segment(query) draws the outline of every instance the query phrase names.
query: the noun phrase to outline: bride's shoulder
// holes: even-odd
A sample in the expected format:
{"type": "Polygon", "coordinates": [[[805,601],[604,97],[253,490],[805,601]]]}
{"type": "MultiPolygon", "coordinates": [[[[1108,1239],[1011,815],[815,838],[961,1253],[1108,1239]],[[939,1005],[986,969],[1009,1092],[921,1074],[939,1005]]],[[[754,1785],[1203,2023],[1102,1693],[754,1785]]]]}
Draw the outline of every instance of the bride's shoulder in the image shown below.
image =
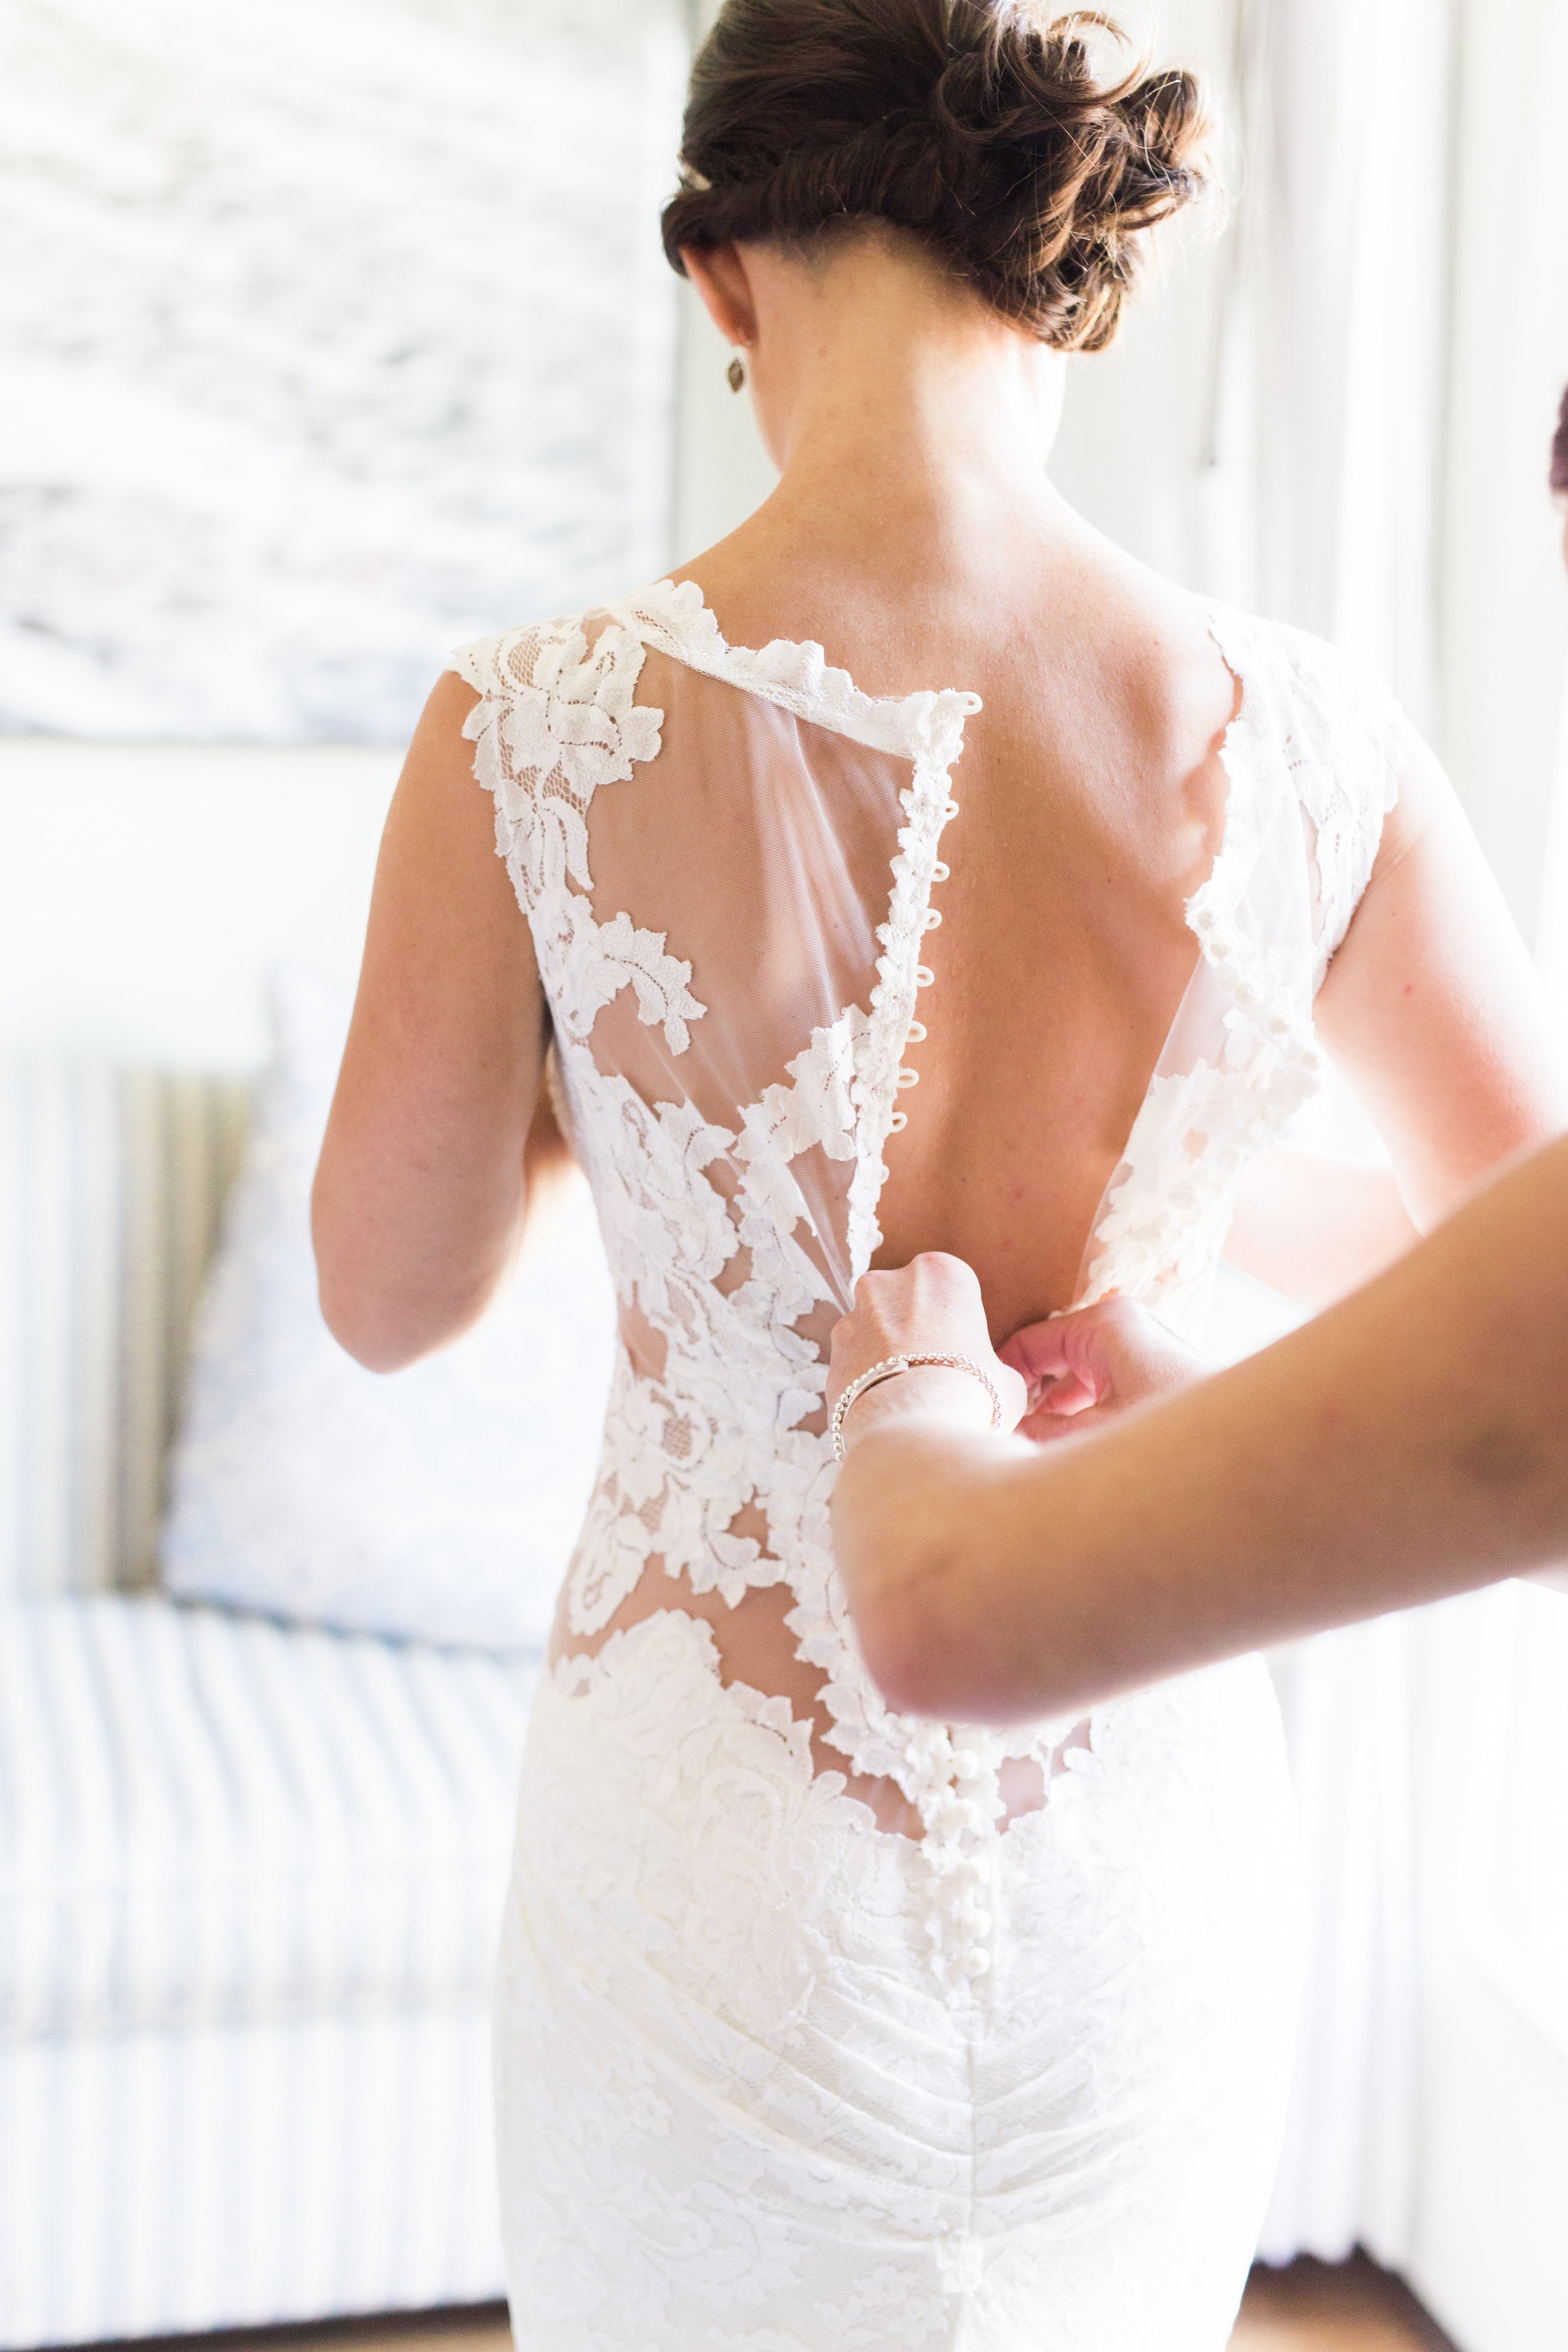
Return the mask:
{"type": "Polygon", "coordinates": [[[571,695],[596,672],[612,673],[624,665],[628,643],[642,638],[657,623],[656,606],[668,582],[657,588],[564,613],[521,622],[459,645],[447,655],[445,665],[484,698],[508,699],[550,688],[571,695]]]}
{"type": "Polygon", "coordinates": [[[1088,589],[1082,606],[1091,625],[1105,625],[1103,641],[1127,648],[1132,658],[1173,677],[1194,677],[1211,668],[1216,650],[1245,698],[1250,692],[1256,719],[1266,709],[1279,723],[1290,712],[1384,725],[1395,706],[1387,687],[1368,665],[1325,637],[1189,587],[1097,539],[1089,539],[1080,577],[1088,589]]]}
{"type": "Polygon", "coordinates": [[[1363,656],[1310,630],[1205,599],[1211,634],[1234,670],[1244,678],[1248,668],[1260,678],[1270,678],[1294,700],[1317,707],[1323,715],[1383,730],[1392,726],[1400,715],[1397,701],[1385,678],[1363,656]]]}

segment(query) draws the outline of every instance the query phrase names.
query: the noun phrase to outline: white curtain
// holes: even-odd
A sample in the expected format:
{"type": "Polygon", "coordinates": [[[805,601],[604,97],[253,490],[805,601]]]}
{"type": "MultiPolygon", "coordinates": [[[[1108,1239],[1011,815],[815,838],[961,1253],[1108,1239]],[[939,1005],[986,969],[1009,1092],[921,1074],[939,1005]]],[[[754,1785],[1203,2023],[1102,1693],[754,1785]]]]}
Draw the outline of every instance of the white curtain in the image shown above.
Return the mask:
{"type": "MultiPolygon", "coordinates": [[[[1544,479],[1551,421],[1568,367],[1568,147],[1560,100],[1568,80],[1568,0],[1458,0],[1451,15],[1424,0],[1238,0],[1237,85],[1246,169],[1218,334],[1206,539],[1194,551],[1204,583],[1333,638],[1389,677],[1447,759],[1527,931],[1534,923],[1563,692],[1564,601],[1544,479]]],[[[1453,1677],[1436,1689],[1431,1664],[1445,1643],[1422,1615],[1386,1620],[1300,1645],[1276,1662],[1301,1809],[1314,1937],[1287,2145],[1262,2251],[1274,2261],[1301,2251],[1337,2260],[1359,2242],[1387,2263],[1425,2277],[1436,2185],[1427,2146],[1434,2106],[1443,2098],[1449,2011],[1434,2000],[1433,1859],[1446,1850],[1431,1778],[1420,1767],[1431,1739],[1468,1736],[1453,1677]]],[[[1568,807],[1562,807],[1542,919],[1568,1005],[1568,807]]],[[[1507,2115],[1476,2166],[1508,2165],[1507,2115]]]]}
{"type": "Polygon", "coordinates": [[[1309,1958],[1285,2148],[1259,2250],[1265,2260],[1282,2263],[1300,2252],[1342,2261],[1359,2242],[1390,2268],[1405,2268],[1412,2244],[1419,2108],[1419,2025],[1412,1752],[1414,1656],[1409,1623],[1397,1616],[1299,1643],[1274,1660],[1301,1820],[1310,1920],[1309,1958]]]}
{"type": "MultiPolygon", "coordinates": [[[[1418,1800],[1412,1759],[1419,1692],[1418,1645],[1410,1618],[1396,1615],[1295,1643],[1271,1656],[1298,1800],[1308,1905],[1307,1966],[1284,2148],[1258,2250],[1265,2260],[1282,2264],[1303,2252],[1333,2263],[1363,2244],[1389,2268],[1405,2269],[1411,2252],[1418,2163],[1420,2011],[1417,1885],[1418,1800]]],[[[1296,1308],[1227,1268],[1222,1269],[1205,1341],[1212,1356],[1229,1361],[1268,1343],[1304,1318],[1296,1308]]],[[[1331,1097],[1309,1141],[1360,1143],[1364,1128],[1345,1098],[1331,1097]]]]}
{"type": "Polygon", "coordinates": [[[1426,0],[1243,0],[1238,95],[1245,176],[1237,210],[1233,338],[1251,362],[1232,352],[1216,424],[1215,460],[1251,506],[1255,602],[1262,610],[1342,643],[1388,678],[1428,724],[1435,706],[1435,570],[1442,384],[1448,58],[1445,11],[1426,0]]]}
{"type": "Polygon", "coordinates": [[[1552,872],[1544,870],[1553,794],[1563,793],[1563,718],[1568,667],[1568,597],[1562,556],[1562,522],[1544,493],[1548,439],[1568,371],[1568,0],[1461,0],[1456,79],[1452,252],[1441,560],[1442,751],[1526,935],[1540,938],[1568,1021],[1568,817],[1559,806],[1552,872]]]}

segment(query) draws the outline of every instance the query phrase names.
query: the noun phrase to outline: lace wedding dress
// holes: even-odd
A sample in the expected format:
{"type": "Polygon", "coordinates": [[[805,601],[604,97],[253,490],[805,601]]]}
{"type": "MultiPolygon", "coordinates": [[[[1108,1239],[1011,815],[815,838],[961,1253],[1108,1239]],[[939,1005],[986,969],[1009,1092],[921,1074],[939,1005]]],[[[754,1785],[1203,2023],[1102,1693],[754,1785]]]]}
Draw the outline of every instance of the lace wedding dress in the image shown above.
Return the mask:
{"type": "MultiPolygon", "coordinates": [[[[499,2159],[515,2333],[524,2352],[1223,2352],[1268,2188],[1283,2100],[1296,1976],[1293,1842],[1278,1724],[1263,1665],[1249,1660],[1006,1737],[892,1715],[861,1667],[830,1559],[825,1339],[879,1244],[878,1204],[914,1021],[952,770],[975,697],[948,690],[873,700],[808,645],[729,647],[696,587],[664,584],[624,605],[484,641],[453,662],[479,697],[467,724],[552,1011],[562,1114],[593,1186],[621,1307],[622,1339],[597,1488],[566,1585],[563,1644],[531,1716],[499,1986],[499,2159]]],[[[1198,964],[1096,1225],[1080,1295],[1123,1289],[1190,1332],[1202,1314],[1239,1173],[1316,1085],[1312,997],[1368,877],[1393,781],[1386,712],[1313,640],[1215,613],[1211,627],[1241,698],[1223,751],[1230,793],[1217,862],[1188,908],[1198,964]]]]}

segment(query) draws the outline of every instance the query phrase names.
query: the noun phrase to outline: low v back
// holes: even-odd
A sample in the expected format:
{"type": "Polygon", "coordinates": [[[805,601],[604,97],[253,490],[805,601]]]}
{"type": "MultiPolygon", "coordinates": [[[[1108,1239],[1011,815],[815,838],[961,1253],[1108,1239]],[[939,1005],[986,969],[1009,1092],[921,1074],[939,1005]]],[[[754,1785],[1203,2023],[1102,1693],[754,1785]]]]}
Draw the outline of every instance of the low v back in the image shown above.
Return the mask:
{"type": "MultiPolygon", "coordinates": [[[[937,985],[942,834],[961,802],[963,735],[979,698],[950,688],[873,699],[807,643],[730,647],[695,585],[664,583],[628,602],[470,646],[453,663],[480,698],[468,723],[552,1011],[563,1118],[594,1190],[621,1309],[622,1344],[597,1489],[564,1592],[558,1651],[585,1661],[651,1615],[674,1609],[698,1623],[715,1674],[773,1701],[886,1825],[940,1841],[965,1833],[959,1801],[991,1817],[1042,1801],[1066,1727],[963,1741],[890,1715],[859,1664],[832,1568],[827,1516],[833,1470],[823,1407],[827,1336],[877,1250],[889,1150],[919,1104],[909,1053],[923,991],[937,985]],[[983,1785],[958,1801],[961,1753],[983,1785]]],[[[1367,880],[1393,783],[1387,702],[1314,640],[1216,612],[1210,631],[1238,692],[1222,750],[1228,795],[1214,867],[1186,906],[1196,965],[1099,1212],[1084,1258],[1079,1300],[1122,1289],[1190,1333],[1199,1327],[1240,1173],[1318,1083],[1311,1001],[1367,880]]]]}

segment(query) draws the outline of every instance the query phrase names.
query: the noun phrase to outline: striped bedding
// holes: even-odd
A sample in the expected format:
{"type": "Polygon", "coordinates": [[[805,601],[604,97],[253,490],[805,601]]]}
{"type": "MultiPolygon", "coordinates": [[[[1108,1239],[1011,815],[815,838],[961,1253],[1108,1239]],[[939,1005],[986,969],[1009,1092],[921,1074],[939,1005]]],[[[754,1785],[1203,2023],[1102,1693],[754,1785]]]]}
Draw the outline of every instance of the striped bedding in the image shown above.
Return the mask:
{"type": "Polygon", "coordinates": [[[490,1658],[307,1630],[146,1597],[10,1600],[0,1615],[0,2038],[169,2029],[485,2002],[510,1834],[513,1786],[533,1671],[490,1658]]]}
{"type": "Polygon", "coordinates": [[[489,2156],[488,1993],[531,1667],[185,1608],[150,1595],[0,1601],[0,2344],[24,2346],[486,2297],[501,2292],[489,2156]]]}
{"type": "Polygon", "coordinates": [[[146,1584],[153,1577],[168,1448],[177,1412],[191,1325],[229,1185],[243,1150],[250,1089],[245,1079],[42,1057],[0,1061],[0,1591],[89,1591],[146,1584]]]}
{"type": "Polygon", "coordinates": [[[502,2292],[489,2118],[489,1976],[532,1667],[176,1605],[151,1591],[167,1457],[195,1306],[246,1134],[246,1080],[63,1061],[0,1062],[0,2348],[73,2343],[489,2299],[502,2292]]]}
{"type": "Polygon", "coordinates": [[[388,2014],[110,2037],[46,2038],[0,2051],[0,2344],[26,2348],[492,2300],[504,2293],[492,2167],[488,2017],[483,2011],[427,2009],[388,2014]]]}
{"type": "Polygon", "coordinates": [[[503,2292],[489,2139],[489,1979],[531,1668],[174,1604],[149,1591],[191,1321],[245,1135],[249,1089],[244,1079],[43,1060],[0,1063],[0,2350],[488,2300],[503,2292]]]}

